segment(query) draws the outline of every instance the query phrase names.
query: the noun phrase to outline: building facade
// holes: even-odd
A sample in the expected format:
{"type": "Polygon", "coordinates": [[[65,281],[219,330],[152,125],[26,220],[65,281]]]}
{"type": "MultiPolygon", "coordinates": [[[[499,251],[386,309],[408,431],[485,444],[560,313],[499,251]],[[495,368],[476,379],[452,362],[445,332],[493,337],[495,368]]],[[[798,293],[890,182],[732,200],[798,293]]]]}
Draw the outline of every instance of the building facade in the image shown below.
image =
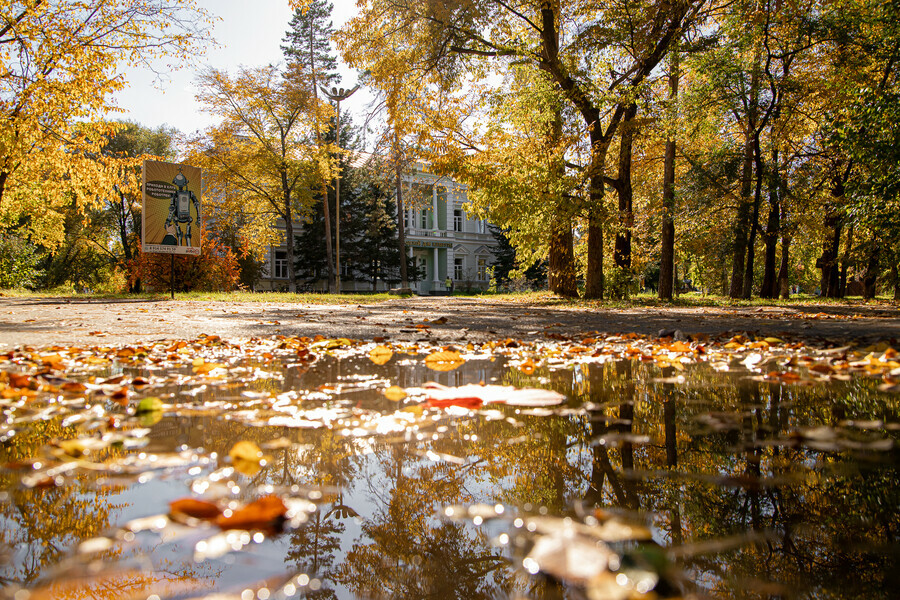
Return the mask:
{"type": "MultiPolygon", "coordinates": [[[[462,207],[467,201],[467,187],[448,178],[432,174],[424,164],[418,163],[403,177],[405,245],[408,256],[415,259],[416,273],[410,273],[410,288],[419,295],[446,294],[451,287],[457,291],[476,291],[486,289],[489,285],[496,241],[485,221],[471,218],[462,207]]],[[[271,247],[258,290],[285,290],[288,286],[289,273],[286,247],[271,247]]],[[[352,280],[346,271],[341,278],[343,292],[372,291],[372,283],[352,280]]],[[[327,282],[319,281],[308,287],[307,291],[327,291],[327,282]]],[[[384,292],[389,286],[380,280],[376,289],[384,292]]]]}

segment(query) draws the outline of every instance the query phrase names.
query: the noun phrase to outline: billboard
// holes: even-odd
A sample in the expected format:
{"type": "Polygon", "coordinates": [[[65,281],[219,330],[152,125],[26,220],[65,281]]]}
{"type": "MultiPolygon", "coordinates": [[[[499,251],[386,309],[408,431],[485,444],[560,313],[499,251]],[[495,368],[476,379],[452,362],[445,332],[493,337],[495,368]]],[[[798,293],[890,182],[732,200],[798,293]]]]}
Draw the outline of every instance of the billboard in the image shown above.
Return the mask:
{"type": "Polygon", "coordinates": [[[182,164],[175,164],[145,159],[143,163],[142,189],[143,193],[142,236],[142,248],[144,252],[172,254],[199,255],[201,239],[201,192],[202,172],[200,168],[182,164]]]}

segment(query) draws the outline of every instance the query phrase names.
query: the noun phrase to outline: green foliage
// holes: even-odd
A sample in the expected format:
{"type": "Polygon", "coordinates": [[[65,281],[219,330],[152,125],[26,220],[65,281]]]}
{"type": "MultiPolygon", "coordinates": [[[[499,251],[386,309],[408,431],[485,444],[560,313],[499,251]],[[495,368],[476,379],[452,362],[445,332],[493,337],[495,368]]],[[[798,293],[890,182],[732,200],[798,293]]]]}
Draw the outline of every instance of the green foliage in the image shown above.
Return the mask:
{"type": "Polygon", "coordinates": [[[609,298],[613,300],[627,300],[636,291],[637,283],[637,278],[633,271],[629,268],[615,266],[606,273],[606,289],[609,298]]]}
{"type": "Polygon", "coordinates": [[[515,291],[545,289],[547,284],[547,268],[546,261],[540,260],[529,265],[519,262],[516,248],[512,246],[504,230],[494,225],[489,225],[489,229],[494,238],[499,243],[492,250],[494,261],[491,269],[491,291],[515,291]]]}
{"type": "Polygon", "coordinates": [[[16,233],[10,232],[0,233],[0,288],[34,288],[43,274],[38,267],[41,258],[35,246],[16,233]]]}

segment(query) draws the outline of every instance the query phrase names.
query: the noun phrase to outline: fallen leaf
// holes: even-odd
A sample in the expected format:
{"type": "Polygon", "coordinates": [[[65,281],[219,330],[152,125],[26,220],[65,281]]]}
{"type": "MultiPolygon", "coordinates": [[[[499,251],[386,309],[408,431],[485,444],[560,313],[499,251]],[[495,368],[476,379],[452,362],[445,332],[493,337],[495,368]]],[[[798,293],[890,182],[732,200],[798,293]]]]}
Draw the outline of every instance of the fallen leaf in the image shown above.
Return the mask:
{"type": "Polygon", "coordinates": [[[210,520],[215,519],[221,515],[222,511],[217,505],[207,501],[190,498],[182,498],[169,503],[171,515],[183,515],[197,519],[206,520],[210,520]]]}
{"type": "Polygon", "coordinates": [[[279,529],[287,512],[287,508],[281,498],[271,495],[261,498],[230,513],[224,513],[216,519],[216,524],[223,529],[234,529],[253,530],[257,529],[266,530],[279,529]]]}
{"type": "Polygon", "coordinates": [[[158,412],[163,410],[163,403],[158,397],[146,397],[140,401],[136,409],[136,414],[140,415],[145,413],[158,412]]]}
{"type": "Polygon", "coordinates": [[[240,460],[260,462],[264,457],[262,450],[254,442],[243,440],[236,443],[229,452],[229,456],[234,460],[240,460]]]}
{"type": "Polygon", "coordinates": [[[444,372],[453,370],[463,365],[465,361],[457,351],[439,351],[433,353],[426,357],[425,362],[426,367],[432,370],[444,372]]]}
{"type": "Polygon", "coordinates": [[[393,355],[393,351],[388,347],[380,345],[372,349],[369,353],[369,359],[374,363],[378,365],[384,365],[390,360],[393,355]]]}
{"type": "Polygon", "coordinates": [[[428,383],[425,389],[430,406],[452,405],[456,401],[473,404],[472,398],[484,404],[497,403],[503,403],[508,405],[533,407],[559,405],[567,397],[554,391],[536,388],[527,388],[521,389],[510,386],[482,385],[471,384],[458,387],[448,387],[433,383],[428,383]]]}
{"type": "Polygon", "coordinates": [[[398,386],[394,385],[389,387],[384,391],[384,395],[387,399],[395,402],[399,402],[407,397],[406,391],[402,388],[398,386]]]}

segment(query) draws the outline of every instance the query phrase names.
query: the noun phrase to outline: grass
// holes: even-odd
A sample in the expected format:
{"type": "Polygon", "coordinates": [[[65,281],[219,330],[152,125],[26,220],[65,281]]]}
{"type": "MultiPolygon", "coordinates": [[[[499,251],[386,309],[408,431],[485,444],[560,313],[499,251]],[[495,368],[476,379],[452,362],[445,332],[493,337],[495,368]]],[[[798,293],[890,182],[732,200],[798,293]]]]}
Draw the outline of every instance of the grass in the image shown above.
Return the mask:
{"type": "MultiPolygon", "coordinates": [[[[768,306],[823,305],[848,306],[867,304],[897,306],[897,302],[885,295],[868,302],[859,297],[832,299],[802,294],[793,296],[788,300],[775,300],[756,298],[748,300],[735,300],[725,296],[702,295],[697,293],[682,294],[670,302],[661,301],[653,294],[637,294],[626,300],[592,300],[564,298],[546,291],[468,294],[457,293],[456,297],[475,297],[510,303],[546,306],[566,306],[582,308],[621,308],[646,307],[745,307],[768,306]]],[[[355,304],[374,304],[398,297],[386,293],[344,294],[266,292],[239,292],[176,292],[174,299],[184,301],[203,301],[261,303],[267,302],[332,305],[355,304]]],[[[19,289],[0,290],[0,296],[22,298],[59,298],[93,300],[129,300],[164,301],[170,298],[169,293],[146,293],[138,294],[116,293],[78,293],[68,289],[34,291],[19,289]]]]}
{"type": "MultiPolygon", "coordinates": [[[[372,294],[343,294],[339,295],[316,293],[288,293],[262,292],[258,293],[237,291],[238,292],[175,292],[175,300],[188,301],[251,302],[261,303],[268,302],[314,304],[373,304],[395,297],[386,293],[372,294]]],[[[21,289],[0,289],[0,296],[20,298],[58,298],[92,300],[131,300],[162,301],[170,299],[169,292],[132,294],[124,293],[82,293],[74,292],[70,289],[33,291],[21,289]]]]}

